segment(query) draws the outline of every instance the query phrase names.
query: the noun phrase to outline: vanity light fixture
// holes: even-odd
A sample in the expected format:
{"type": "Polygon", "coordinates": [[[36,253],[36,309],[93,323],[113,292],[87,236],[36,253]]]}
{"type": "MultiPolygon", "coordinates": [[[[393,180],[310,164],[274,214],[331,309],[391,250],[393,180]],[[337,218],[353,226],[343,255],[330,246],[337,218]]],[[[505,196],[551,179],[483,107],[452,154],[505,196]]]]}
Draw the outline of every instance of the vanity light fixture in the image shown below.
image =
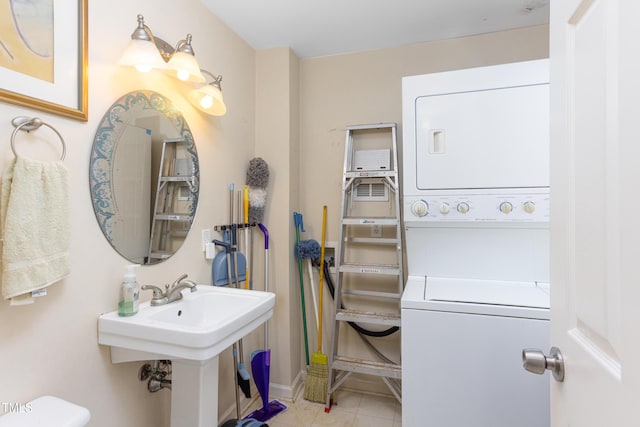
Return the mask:
{"type": "Polygon", "coordinates": [[[142,15],[137,15],[138,25],[131,35],[131,40],[120,59],[118,64],[130,66],[134,66],[139,72],[148,72],[154,69],[165,69],[168,67],[165,61],[161,55],[151,31],[144,23],[144,19],[142,15]]]}
{"type": "Polygon", "coordinates": [[[207,80],[201,73],[191,44],[192,35],[188,33],[185,40],[180,40],[174,48],[162,39],[153,36],[151,29],[144,22],[143,15],[137,15],[138,25],[131,35],[131,40],[120,60],[119,64],[133,66],[141,72],[147,72],[153,69],[171,70],[176,73],[176,77],[183,81],[203,83],[207,80]]]}
{"type": "Polygon", "coordinates": [[[226,114],[226,107],[224,103],[221,88],[222,75],[215,76],[207,71],[205,70],[199,70],[204,74],[206,74],[214,80],[197,89],[192,90],[188,95],[190,102],[200,110],[205,113],[216,116],[220,116],[226,114]]]}
{"type": "Polygon", "coordinates": [[[198,62],[195,57],[195,54],[191,45],[192,35],[188,33],[185,40],[180,40],[174,52],[168,62],[169,67],[176,70],[176,75],[179,80],[201,83],[206,81],[205,77],[201,74],[198,62]]]}

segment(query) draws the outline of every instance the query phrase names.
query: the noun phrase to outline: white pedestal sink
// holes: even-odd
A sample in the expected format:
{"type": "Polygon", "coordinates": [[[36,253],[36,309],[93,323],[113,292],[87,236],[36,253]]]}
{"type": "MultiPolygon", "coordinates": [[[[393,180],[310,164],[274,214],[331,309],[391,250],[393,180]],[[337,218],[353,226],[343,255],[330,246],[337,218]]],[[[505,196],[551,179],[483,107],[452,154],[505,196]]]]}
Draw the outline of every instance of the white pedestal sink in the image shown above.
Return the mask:
{"type": "Polygon", "coordinates": [[[262,324],[272,316],[275,302],[275,293],[199,285],[196,292],[183,291],[183,299],[166,305],[152,307],[148,302],[140,304],[139,313],[130,317],[119,317],[116,311],[101,315],[98,320],[98,343],[111,346],[111,358],[113,363],[168,359],[172,361],[171,427],[209,427],[217,425],[218,379],[218,355],[232,344],[262,324]]]}

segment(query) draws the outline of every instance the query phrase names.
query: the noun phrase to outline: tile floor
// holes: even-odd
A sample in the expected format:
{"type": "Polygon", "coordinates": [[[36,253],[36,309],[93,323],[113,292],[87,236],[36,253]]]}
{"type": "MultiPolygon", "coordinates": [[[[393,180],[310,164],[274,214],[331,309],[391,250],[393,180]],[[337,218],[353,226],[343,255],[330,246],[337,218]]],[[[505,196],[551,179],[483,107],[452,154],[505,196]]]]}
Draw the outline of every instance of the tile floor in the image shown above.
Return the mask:
{"type": "Polygon", "coordinates": [[[278,399],[289,408],[266,423],[271,427],[318,427],[322,426],[341,427],[401,427],[401,406],[395,398],[365,394],[343,390],[339,390],[335,393],[334,404],[329,413],[324,413],[324,404],[307,401],[300,394],[294,401],[278,399]]]}

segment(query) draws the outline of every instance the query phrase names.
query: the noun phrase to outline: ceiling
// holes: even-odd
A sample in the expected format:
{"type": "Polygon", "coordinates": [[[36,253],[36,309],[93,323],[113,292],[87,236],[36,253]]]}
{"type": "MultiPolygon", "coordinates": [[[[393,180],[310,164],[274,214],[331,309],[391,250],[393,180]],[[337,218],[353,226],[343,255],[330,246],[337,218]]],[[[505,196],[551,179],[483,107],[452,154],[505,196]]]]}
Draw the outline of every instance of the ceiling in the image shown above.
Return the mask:
{"type": "Polygon", "coordinates": [[[394,47],[411,44],[544,24],[549,22],[549,0],[321,0],[201,0],[209,9],[255,49],[260,50],[278,47],[290,47],[300,58],[307,58],[394,47]]]}

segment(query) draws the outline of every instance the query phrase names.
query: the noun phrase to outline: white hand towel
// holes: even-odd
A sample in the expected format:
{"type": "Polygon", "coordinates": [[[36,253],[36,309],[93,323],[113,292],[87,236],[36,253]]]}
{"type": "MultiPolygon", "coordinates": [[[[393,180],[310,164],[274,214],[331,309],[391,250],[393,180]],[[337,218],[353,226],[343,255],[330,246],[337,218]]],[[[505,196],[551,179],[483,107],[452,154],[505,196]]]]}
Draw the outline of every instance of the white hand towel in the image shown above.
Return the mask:
{"type": "Polygon", "coordinates": [[[15,297],[16,303],[29,297],[29,293],[48,286],[66,277],[70,272],[69,252],[70,238],[70,216],[68,185],[68,171],[62,161],[44,162],[17,157],[6,171],[0,189],[0,223],[2,235],[2,277],[1,292],[4,299],[10,299],[15,297]]]}

